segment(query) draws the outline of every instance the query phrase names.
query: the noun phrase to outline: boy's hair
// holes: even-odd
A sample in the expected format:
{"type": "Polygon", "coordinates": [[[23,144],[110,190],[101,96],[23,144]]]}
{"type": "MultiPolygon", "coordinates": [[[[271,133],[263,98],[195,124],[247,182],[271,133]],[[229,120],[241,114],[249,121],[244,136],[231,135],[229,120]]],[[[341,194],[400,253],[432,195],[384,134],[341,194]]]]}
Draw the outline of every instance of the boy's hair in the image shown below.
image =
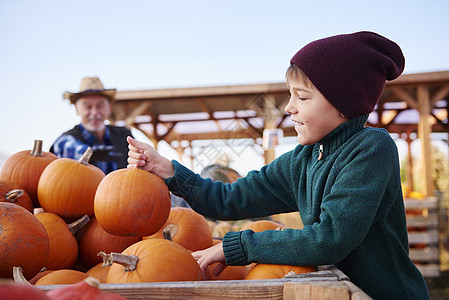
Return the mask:
{"type": "MultiPolygon", "coordinates": [[[[392,41],[376,33],[365,31],[349,34],[343,34],[317,40],[308,44],[294,55],[290,62],[299,68],[313,84],[329,102],[348,118],[352,119],[358,116],[372,112],[383,90],[386,80],[392,80],[398,77],[404,70],[405,60],[400,47],[392,41]]],[[[296,69],[287,71],[287,79],[302,78],[300,73],[296,69]]]]}
{"type": "Polygon", "coordinates": [[[313,84],[307,76],[299,67],[292,63],[291,63],[289,67],[286,72],[285,78],[287,84],[295,82],[296,83],[300,82],[305,84],[307,87],[311,87],[315,86],[313,84]]]}

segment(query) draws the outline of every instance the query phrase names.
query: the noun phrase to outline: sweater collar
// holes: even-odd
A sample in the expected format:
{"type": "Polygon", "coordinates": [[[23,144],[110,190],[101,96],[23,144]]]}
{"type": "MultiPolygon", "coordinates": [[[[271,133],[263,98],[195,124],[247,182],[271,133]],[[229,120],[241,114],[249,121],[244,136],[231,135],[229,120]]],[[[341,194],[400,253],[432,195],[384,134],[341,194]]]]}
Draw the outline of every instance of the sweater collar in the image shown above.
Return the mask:
{"type": "Polygon", "coordinates": [[[319,148],[322,144],[321,148],[322,147],[326,153],[332,153],[352,136],[364,128],[369,116],[368,114],[365,114],[345,122],[336,128],[320,141],[317,143],[319,148]]]}

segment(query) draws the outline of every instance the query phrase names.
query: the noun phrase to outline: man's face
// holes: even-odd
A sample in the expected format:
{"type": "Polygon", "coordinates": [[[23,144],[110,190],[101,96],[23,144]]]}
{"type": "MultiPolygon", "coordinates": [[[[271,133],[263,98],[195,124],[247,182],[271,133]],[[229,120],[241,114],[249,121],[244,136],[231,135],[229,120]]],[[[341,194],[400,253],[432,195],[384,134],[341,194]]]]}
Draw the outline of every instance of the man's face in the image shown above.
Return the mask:
{"type": "Polygon", "coordinates": [[[78,99],[75,104],[76,109],[77,113],[81,118],[81,123],[88,131],[93,132],[98,132],[104,130],[105,126],[104,121],[110,116],[111,112],[111,104],[105,96],[99,95],[87,95],[78,99]]]}

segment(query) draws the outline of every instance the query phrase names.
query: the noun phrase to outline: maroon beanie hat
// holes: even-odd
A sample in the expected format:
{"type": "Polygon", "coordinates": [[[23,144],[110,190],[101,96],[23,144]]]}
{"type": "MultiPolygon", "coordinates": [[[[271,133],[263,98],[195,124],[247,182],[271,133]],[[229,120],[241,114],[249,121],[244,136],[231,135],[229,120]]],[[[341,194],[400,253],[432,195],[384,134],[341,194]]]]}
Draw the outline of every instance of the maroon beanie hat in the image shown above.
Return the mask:
{"type": "Polygon", "coordinates": [[[385,81],[397,78],[404,71],[405,61],[401,48],[392,41],[376,33],[364,31],[350,34],[337,35],[315,41],[306,45],[293,56],[290,62],[300,68],[328,101],[349,119],[372,112],[379,99],[385,85],[385,81]]]}

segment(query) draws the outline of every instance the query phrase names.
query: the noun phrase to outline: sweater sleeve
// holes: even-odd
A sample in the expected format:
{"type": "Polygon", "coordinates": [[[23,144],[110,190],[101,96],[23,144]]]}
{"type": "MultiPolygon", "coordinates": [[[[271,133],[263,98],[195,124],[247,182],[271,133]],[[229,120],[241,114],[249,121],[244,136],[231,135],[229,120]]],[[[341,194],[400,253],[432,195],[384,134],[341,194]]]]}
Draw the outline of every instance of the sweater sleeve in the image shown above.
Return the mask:
{"type": "Polygon", "coordinates": [[[240,178],[232,184],[213,181],[209,178],[205,179],[199,175],[194,173],[176,161],[172,161],[175,171],[175,175],[165,180],[165,182],[173,193],[184,198],[192,208],[202,215],[222,220],[237,220],[241,219],[263,217],[278,213],[294,211],[298,209],[290,186],[288,170],[284,165],[290,159],[288,154],[280,157],[269,165],[264,167],[259,171],[252,171],[246,177],[240,178]]]}

